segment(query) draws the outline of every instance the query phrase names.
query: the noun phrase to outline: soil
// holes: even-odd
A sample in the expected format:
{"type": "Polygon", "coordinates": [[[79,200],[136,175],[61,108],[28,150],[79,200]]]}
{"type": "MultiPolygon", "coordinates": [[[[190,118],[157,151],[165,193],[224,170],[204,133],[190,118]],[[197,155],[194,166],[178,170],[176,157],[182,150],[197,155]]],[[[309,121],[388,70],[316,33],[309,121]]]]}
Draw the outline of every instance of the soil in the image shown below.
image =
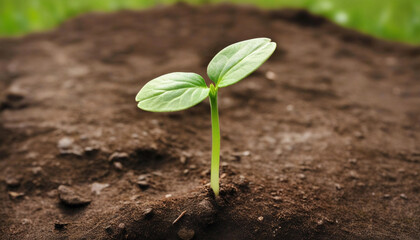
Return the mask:
{"type": "Polygon", "coordinates": [[[0,239],[315,239],[420,239],[420,48],[376,39],[339,26],[302,10],[287,10],[264,11],[253,8],[224,5],[196,7],[180,4],[170,7],[161,7],[144,11],[124,11],[108,14],[87,14],[68,21],[54,31],[29,35],[21,38],[0,39],[0,177],[0,239]],[[237,84],[221,90],[219,100],[222,137],[221,194],[216,199],[208,187],[211,144],[210,106],[207,100],[188,110],[170,113],[151,113],[137,109],[134,96],[146,82],[162,74],[175,71],[197,72],[205,77],[207,63],[222,48],[237,41],[261,36],[271,37],[279,46],[272,57],[252,75],[237,84]]]}

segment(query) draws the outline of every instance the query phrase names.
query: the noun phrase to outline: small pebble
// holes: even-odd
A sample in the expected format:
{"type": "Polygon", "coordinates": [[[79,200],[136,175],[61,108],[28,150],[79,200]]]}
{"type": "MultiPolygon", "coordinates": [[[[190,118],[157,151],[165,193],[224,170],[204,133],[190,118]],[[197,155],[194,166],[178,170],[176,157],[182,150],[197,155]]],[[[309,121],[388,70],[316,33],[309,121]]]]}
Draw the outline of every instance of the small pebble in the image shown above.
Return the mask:
{"type": "Polygon", "coordinates": [[[147,208],[143,211],[143,215],[145,219],[151,219],[153,217],[154,213],[153,209],[151,208],[147,208]]]}
{"type": "Polygon", "coordinates": [[[271,71],[267,71],[265,75],[266,79],[271,80],[275,80],[276,78],[276,74],[275,73],[271,71]]]}
{"type": "Polygon", "coordinates": [[[265,219],[264,218],[263,216],[259,216],[258,219],[259,222],[261,222],[265,219]]]}
{"type": "Polygon", "coordinates": [[[390,194],[384,194],[383,197],[385,199],[390,199],[391,198],[390,194]]]}
{"type": "Polygon", "coordinates": [[[123,166],[119,161],[118,163],[117,161],[113,163],[114,167],[118,170],[123,170],[123,166]]]}
{"type": "Polygon", "coordinates": [[[120,223],[118,226],[119,229],[124,230],[125,228],[125,224],[124,223],[120,223]]]}
{"type": "Polygon", "coordinates": [[[89,204],[92,200],[87,197],[85,197],[77,193],[70,187],[62,185],[61,184],[58,188],[58,190],[59,198],[63,204],[70,206],[75,207],[83,206],[89,204]]]}
{"type": "Polygon", "coordinates": [[[400,193],[400,198],[406,200],[408,200],[408,196],[407,198],[406,194],[402,193],[401,195],[400,193]]]}
{"type": "Polygon", "coordinates": [[[187,160],[186,156],[182,155],[180,158],[180,162],[183,164],[186,164],[187,160]]]}
{"type": "Polygon", "coordinates": [[[145,190],[150,187],[150,183],[149,185],[148,181],[144,180],[139,180],[138,182],[137,180],[137,185],[143,190],[145,190]]]}
{"type": "Polygon", "coordinates": [[[306,177],[304,174],[300,173],[301,174],[297,174],[297,177],[301,179],[305,179],[306,177]]]}
{"type": "Polygon", "coordinates": [[[64,137],[62,138],[58,141],[57,146],[60,149],[67,149],[71,148],[74,142],[75,141],[71,138],[67,137],[64,137]]]}
{"type": "Polygon", "coordinates": [[[166,193],[165,198],[169,198],[172,197],[172,194],[167,194],[166,193]]]}
{"type": "Polygon", "coordinates": [[[12,188],[17,187],[20,185],[22,177],[20,176],[9,176],[7,177],[6,177],[5,181],[7,186],[12,188]]]}
{"type": "Polygon", "coordinates": [[[348,163],[355,164],[357,163],[357,159],[355,158],[350,158],[348,161],[350,162],[348,163]]]}
{"type": "Polygon", "coordinates": [[[273,196],[272,199],[277,202],[283,201],[281,200],[283,199],[279,196],[273,196]]]}
{"type": "Polygon", "coordinates": [[[344,188],[339,184],[335,184],[336,191],[337,190],[341,190],[344,188]]]}
{"type": "Polygon", "coordinates": [[[8,191],[9,196],[12,200],[22,198],[25,194],[21,192],[14,192],[10,191],[9,193],[8,191]]]}
{"type": "Polygon", "coordinates": [[[121,160],[125,160],[129,158],[129,155],[127,153],[123,152],[115,152],[109,156],[108,161],[114,161],[121,160]]]}
{"type": "Polygon", "coordinates": [[[40,167],[33,167],[31,170],[34,175],[38,175],[42,172],[42,168],[40,167]]]}
{"type": "Polygon", "coordinates": [[[23,218],[25,219],[22,219],[21,224],[24,225],[32,224],[32,220],[27,218],[23,218]]]}
{"type": "Polygon", "coordinates": [[[145,180],[149,178],[149,175],[147,174],[142,174],[138,176],[137,180],[141,181],[145,180]]]}
{"type": "Polygon", "coordinates": [[[105,183],[100,183],[94,182],[91,187],[91,191],[97,195],[99,195],[103,189],[109,187],[109,184],[105,183]]]}

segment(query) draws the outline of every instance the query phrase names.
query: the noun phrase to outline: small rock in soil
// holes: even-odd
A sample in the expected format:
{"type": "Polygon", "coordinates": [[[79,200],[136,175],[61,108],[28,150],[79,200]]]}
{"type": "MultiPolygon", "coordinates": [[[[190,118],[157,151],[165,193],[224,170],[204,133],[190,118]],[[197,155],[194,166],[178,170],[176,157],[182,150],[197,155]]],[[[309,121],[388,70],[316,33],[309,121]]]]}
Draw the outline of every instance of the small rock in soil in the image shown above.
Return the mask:
{"type": "Polygon", "coordinates": [[[349,172],[349,178],[352,179],[358,179],[359,177],[358,173],[356,171],[352,170],[350,171],[349,172]]]}
{"type": "Polygon", "coordinates": [[[341,190],[344,188],[339,184],[335,184],[336,191],[337,190],[341,190]]]}
{"type": "Polygon", "coordinates": [[[118,170],[123,170],[123,165],[119,162],[114,162],[113,166],[114,164],[114,167],[118,170]]]}
{"type": "Polygon", "coordinates": [[[93,147],[85,147],[84,150],[85,154],[88,155],[93,155],[99,152],[99,148],[93,147]]]}
{"type": "Polygon", "coordinates": [[[383,197],[385,199],[390,199],[391,198],[390,194],[384,194],[383,197]]]}
{"type": "Polygon", "coordinates": [[[58,141],[57,146],[60,150],[63,150],[72,148],[74,141],[73,139],[68,137],[63,137],[65,138],[62,138],[58,141]]]}
{"type": "Polygon", "coordinates": [[[57,230],[61,230],[65,228],[68,224],[69,223],[65,223],[57,222],[54,224],[54,228],[57,230]]]}
{"type": "Polygon", "coordinates": [[[187,157],[183,155],[180,157],[180,161],[182,164],[186,164],[187,160],[187,157]]]}
{"type": "Polygon", "coordinates": [[[24,225],[32,224],[32,220],[27,218],[23,218],[25,219],[22,219],[21,224],[24,225]]]}
{"type": "Polygon", "coordinates": [[[197,169],[197,166],[195,164],[191,164],[189,167],[189,169],[193,170],[197,169]]]}
{"type": "Polygon", "coordinates": [[[20,176],[7,176],[5,179],[6,185],[11,188],[14,188],[19,186],[21,182],[22,177],[20,176]]]}
{"type": "Polygon", "coordinates": [[[297,174],[297,177],[303,180],[304,179],[307,177],[303,174],[297,174]]]}
{"type": "Polygon", "coordinates": [[[352,158],[348,160],[350,162],[348,163],[355,164],[357,163],[357,159],[356,158],[352,158]]]}
{"type": "Polygon", "coordinates": [[[33,167],[31,170],[34,175],[38,175],[42,172],[42,168],[40,167],[33,167]]]}
{"type": "Polygon", "coordinates": [[[271,80],[275,80],[277,76],[276,75],[275,73],[271,71],[267,71],[265,75],[266,79],[271,80]]]}
{"type": "Polygon", "coordinates": [[[138,182],[137,180],[137,185],[143,190],[147,190],[145,189],[149,188],[150,184],[149,185],[148,181],[144,180],[139,180],[138,182]]]}
{"type": "Polygon", "coordinates": [[[127,153],[123,152],[115,152],[109,156],[108,161],[112,161],[111,162],[119,160],[125,160],[129,158],[129,155],[127,153]]]}
{"type": "Polygon", "coordinates": [[[97,195],[99,195],[101,191],[105,188],[109,187],[109,184],[105,183],[100,183],[94,182],[91,187],[91,191],[97,195]]]}
{"type": "Polygon", "coordinates": [[[258,219],[259,222],[261,222],[265,219],[264,218],[263,216],[259,216],[258,219]]]}
{"type": "Polygon", "coordinates": [[[67,186],[61,185],[58,188],[59,198],[63,204],[68,205],[66,206],[76,207],[83,206],[89,204],[91,201],[91,199],[82,196],[78,194],[71,188],[67,186]]]}
{"type": "Polygon", "coordinates": [[[408,200],[408,196],[407,198],[406,194],[402,193],[404,194],[400,194],[400,198],[406,200],[408,200]]]}
{"type": "Polygon", "coordinates": [[[145,219],[150,219],[154,216],[154,212],[152,208],[147,208],[143,211],[143,215],[145,219]]]}
{"type": "Polygon", "coordinates": [[[150,176],[147,174],[142,174],[140,175],[139,175],[137,180],[142,181],[148,179],[150,176]]]}
{"type": "Polygon", "coordinates": [[[26,194],[19,192],[14,192],[10,191],[9,193],[8,191],[9,196],[12,200],[21,198],[26,194]]]}
{"type": "Polygon", "coordinates": [[[183,228],[179,230],[178,233],[179,238],[183,240],[189,240],[193,239],[193,238],[195,234],[194,230],[186,228],[183,228]]]}
{"type": "Polygon", "coordinates": [[[125,224],[124,223],[120,223],[118,226],[118,227],[120,230],[124,230],[125,228],[125,224]]]}
{"type": "Polygon", "coordinates": [[[277,202],[281,202],[282,200],[283,199],[279,196],[273,196],[272,199],[277,202]]]}

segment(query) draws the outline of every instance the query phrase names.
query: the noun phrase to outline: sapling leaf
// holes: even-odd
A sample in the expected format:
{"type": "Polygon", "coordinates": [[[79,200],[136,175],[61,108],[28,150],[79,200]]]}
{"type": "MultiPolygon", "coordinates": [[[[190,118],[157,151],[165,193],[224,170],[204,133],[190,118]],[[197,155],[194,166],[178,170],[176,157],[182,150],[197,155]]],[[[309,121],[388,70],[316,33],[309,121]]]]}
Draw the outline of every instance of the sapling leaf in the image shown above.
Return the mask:
{"type": "Polygon", "coordinates": [[[144,110],[155,112],[163,112],[183,110],[197,104],[203,100],[208,96],[210,101],[212,132],[212,145],[211,168],[210,185],[215,195],[219,195],[219,171],[220,149],[220,135],[218,105],[218,88],[225,87],[234,84],[247,76],[254,71],[264,62],[270,57],[276,48],[276,44],[267,38],[257,38],[233,44],[220,51],[211,61],[208,66],[207,72],[209,77],[215,84],[211,84],[209,89],[204,80],[200,75],[193,73],[185,73],[179,72],[167,74],[154,79],[147,83],[139,92],[135,98],[138,103],[138,107],[144,110]]]}
{"type": "Polygon", "coordinates": [[[138,102],[138,107],[144,110],[155,112],[166,112],[182,110],[194,106],[206,98],[209,94],[209,89],[204,80],[200,75],[193,73],[176,72],[163,75],[148,82],[138,93],[135,100],[138,102]]]}
{"type": "Polygon", "coordinates": [[[276,47],[276,43],[272,42],[269,38],[257,38],[239,42],[228,46],[219,52],[210,62],[207,69],[207,73],[210,79],[214,82],[217,87],[225,87],[233,84],[241,80],[253,72],[267,60],[273,53],[276,47]]]}

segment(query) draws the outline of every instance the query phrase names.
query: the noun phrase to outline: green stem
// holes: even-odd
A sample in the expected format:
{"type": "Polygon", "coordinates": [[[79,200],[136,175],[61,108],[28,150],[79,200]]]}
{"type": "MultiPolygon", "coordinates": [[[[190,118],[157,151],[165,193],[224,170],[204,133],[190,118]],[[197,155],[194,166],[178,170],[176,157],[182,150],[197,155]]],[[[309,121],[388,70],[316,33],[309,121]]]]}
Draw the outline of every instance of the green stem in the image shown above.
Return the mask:
{"type": "Polygon", "coordinates": [[[209,96],[211,109],[212,136],[212,146],[211,169],[211,180],[210,184],[213,191],[217,197],[219,193],[219,169],[220,147],[220,139],[219,118],[217,98],[217,89],[212,85],[209,87],[211,88],[209,96]]]}

